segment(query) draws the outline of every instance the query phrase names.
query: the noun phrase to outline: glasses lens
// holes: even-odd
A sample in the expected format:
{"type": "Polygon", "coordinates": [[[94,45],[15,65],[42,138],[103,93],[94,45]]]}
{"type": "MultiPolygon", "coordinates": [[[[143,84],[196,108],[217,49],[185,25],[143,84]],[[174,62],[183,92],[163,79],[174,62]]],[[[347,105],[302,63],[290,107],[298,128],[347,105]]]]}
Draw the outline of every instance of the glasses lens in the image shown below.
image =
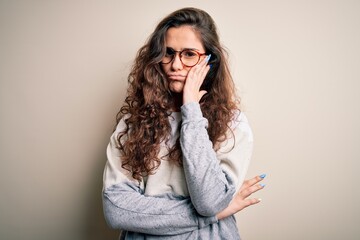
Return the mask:
{"type": "Polygon", "coordinates": [[[180,56],[182,61],[184,65],[191,67],[197,64],[199,60],[200,56],[199,55],[196,51],[190,50],[185,50],[181,52],[181,56],[180,56]]]}
{"type": "Polygon", "coordinates": [[[169,48],[167,48],[166,51],[165,55],[162,60],[162,63],[166,64],[171,62],[174,57],[176,53],[175,51],[169,48]]]}
{"type": "MultiPolygon", "coordinates": [[[[200,56],[197,52],[193,50],[185,49],[180,54],[181,62],[185,65],[189,67],[195,66],[199,61],[200,60],[200,56]]],[[[161,62],[164,64],[167,64],[171,62],[174,58],[176,54],[176,51],[170,48],[167,48],[164,56],[161,62]]]]}

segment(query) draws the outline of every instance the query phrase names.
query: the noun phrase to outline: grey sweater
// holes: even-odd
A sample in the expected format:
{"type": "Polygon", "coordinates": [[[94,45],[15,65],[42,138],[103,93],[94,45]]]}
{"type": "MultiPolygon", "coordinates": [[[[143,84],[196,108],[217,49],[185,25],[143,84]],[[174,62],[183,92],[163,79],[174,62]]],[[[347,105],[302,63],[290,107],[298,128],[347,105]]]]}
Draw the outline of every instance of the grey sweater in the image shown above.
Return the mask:
{"type": "MultiPolygon", "coordinates": [[[[121,167],[121,155],[118,149],[117,134],[125,128],[125,122],[121,120],[111,138],[107,150],[107,161],[104,172],[103,201],[104,212],[107,223],[113,228],[123,230],[120,239],[208,239],[240,239],[234,215],[218,221],[216,214],[226,208],[234,194],[243,182],[251,156],[253,144],[252,133],[245,115],[239,112],[232,123],[233,134],[229,133],[227,139],[221,145],[219,150],[215,152],[207,132],[208,121],[203,117],[198,103],[189,103],[181,107],[181,112],[172,114],[169,118],[172,130],[169,144],[174,144],[180,133],[180,142],[183,155],[183,166],[178,166],[164,158],[155,174],[147,176],[140,182],[133,179],[131,173],[121,167]],[[182,119],[182,123],[179,134],[178,128],[182,119]]],[[[167,150],[166,144],[162,142],[160,156],[166,156],[167,150]]]]}

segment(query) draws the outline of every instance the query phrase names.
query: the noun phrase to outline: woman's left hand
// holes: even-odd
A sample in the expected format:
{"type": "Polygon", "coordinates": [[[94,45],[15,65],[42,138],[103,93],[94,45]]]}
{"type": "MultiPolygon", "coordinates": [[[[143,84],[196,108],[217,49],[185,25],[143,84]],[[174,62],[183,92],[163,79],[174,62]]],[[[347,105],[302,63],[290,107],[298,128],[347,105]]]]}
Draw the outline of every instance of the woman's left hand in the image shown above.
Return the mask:
{"type": "Polygon", "coordinates": [[[248,198],[249,196],[265,187],[265,184],[259,184],[259,182],[263,180],[266,175],[260,175],[248,180],[244,181],[239,191],[237,192],[232,200],[228,206],[222,211],[216,215],[218,219],[219,220],[220,220],[227,217],[232,215],[244,209],[245,208],[258,203],[262,200],[261,199],[255,198],[248,198]]]}
{"type": "Polygon", "coordinates": [[[208,55],[208,56],[202,59],[198,64],[191,68],[187,75],[183,91],[183,104],[185,104],[191,102],[199,102],[202,97],[208,92],[204,90],[200,90],[200,88],[210,68],[211,67],[207,64],[211,56],[212,55],[208,55]]]}

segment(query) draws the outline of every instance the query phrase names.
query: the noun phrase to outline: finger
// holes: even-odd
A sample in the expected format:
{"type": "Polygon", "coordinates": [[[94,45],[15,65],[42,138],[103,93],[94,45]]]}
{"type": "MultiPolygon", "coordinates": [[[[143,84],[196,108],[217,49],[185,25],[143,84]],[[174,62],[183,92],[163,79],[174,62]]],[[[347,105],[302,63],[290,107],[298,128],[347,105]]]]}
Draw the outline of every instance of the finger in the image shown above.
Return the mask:
{"type": "Polygon", "coordinates": [[[207,65],[211,57],[211,54],[207,55],[204,55],[206,56],[202,58],[199,62],[199,63],[194,66],[189,70],[195,72],[200,72],[205,69],[208,65],[207,65]]]}
{"type": "Polygon", "coordinates": [[[197,83],[199,88],[200,88],[204,81],[206,76],[210,69],[209,65],[208,67],[207,65],[200,73],[199,71],[199,76],[198,81],[197,83]]]}
{"type": "Polygon", "coordinates": [[[251,198],[253,199],[248,199],[244,200],[243,207],[244,208],[248,207],[261,202],[261,199],[257,198],[251,198]]]}
{"type": "Polygon", "coordinates": [[[251,179],[249,179],[245,181],[244,182],[241,187],[240,190],[241,192],[241,190],[249,187],[256,184],[261,181],[266,177],[266,174],[261,174],[263,175],[259,175],[251,179]]]}
{"type": "Polygon", "coordinates": [[[197,65],[191,68],[193,69],[189,70],[192,71],[194,75],[198,76],[202,75],[202,73],[206,67],[206,65],[197,65]]]}
{"type": "Polygon", "coordinates": [[[194,79],[196,75],[197,77],[202,71],[204,67],[204,66],[200,64],[201,62],[200,63],[194,66],[189,70],[188,75],[192,76],[190,75],[194,76],[194,79]]]}
{"type": "Polygon", "coordinates": [[[204,78],[210,69],[210,66],[208,65],[203,66],[199,71],[199,74],[204,78]]]}
{"type": "Polygon", "coordinates": [[[200,89],[201,86],[207,74],[210,69],[210,68],[208,65],[203,68],[196,68],[195,70],[194,66],[188,73],[187,78],[188,81],[187,82],[188,84],[192,84],[194,87],[191,89],[200,89]]]}
{"type": "Polygon", "coordinates": [[[211,54],[207,55],[205,55],[205,57],[200,60],[200,61],[196,66],[200,68],[202,68],[206,66],[207,66],[208,63],[211,57],[211,54]]]}
{"type": "Polygon", "coordinates": [[[254,185],[243,190],[237,193],[244,199],[248,197],[252,194],[264,188],[265,186],[265,184],[258,184],[254,185]]]}

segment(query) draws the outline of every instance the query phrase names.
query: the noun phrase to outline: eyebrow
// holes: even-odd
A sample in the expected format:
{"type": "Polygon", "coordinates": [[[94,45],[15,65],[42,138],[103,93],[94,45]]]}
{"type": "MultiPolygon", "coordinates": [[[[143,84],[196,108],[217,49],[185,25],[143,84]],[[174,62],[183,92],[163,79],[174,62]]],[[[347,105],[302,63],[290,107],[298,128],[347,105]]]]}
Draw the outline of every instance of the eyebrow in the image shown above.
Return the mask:
{"type": "MultiPolygon", "coordinates": [[[[195,48],[183,48],[179,50],[179,51],[188,50],[193,50],[201,52],[200,51],[200,50],[195,48]]],[[[178,50],[176,50],[171,47],[167,47],[165,48],[170,49],[174,51],[176,51],[178,50]]]]}

